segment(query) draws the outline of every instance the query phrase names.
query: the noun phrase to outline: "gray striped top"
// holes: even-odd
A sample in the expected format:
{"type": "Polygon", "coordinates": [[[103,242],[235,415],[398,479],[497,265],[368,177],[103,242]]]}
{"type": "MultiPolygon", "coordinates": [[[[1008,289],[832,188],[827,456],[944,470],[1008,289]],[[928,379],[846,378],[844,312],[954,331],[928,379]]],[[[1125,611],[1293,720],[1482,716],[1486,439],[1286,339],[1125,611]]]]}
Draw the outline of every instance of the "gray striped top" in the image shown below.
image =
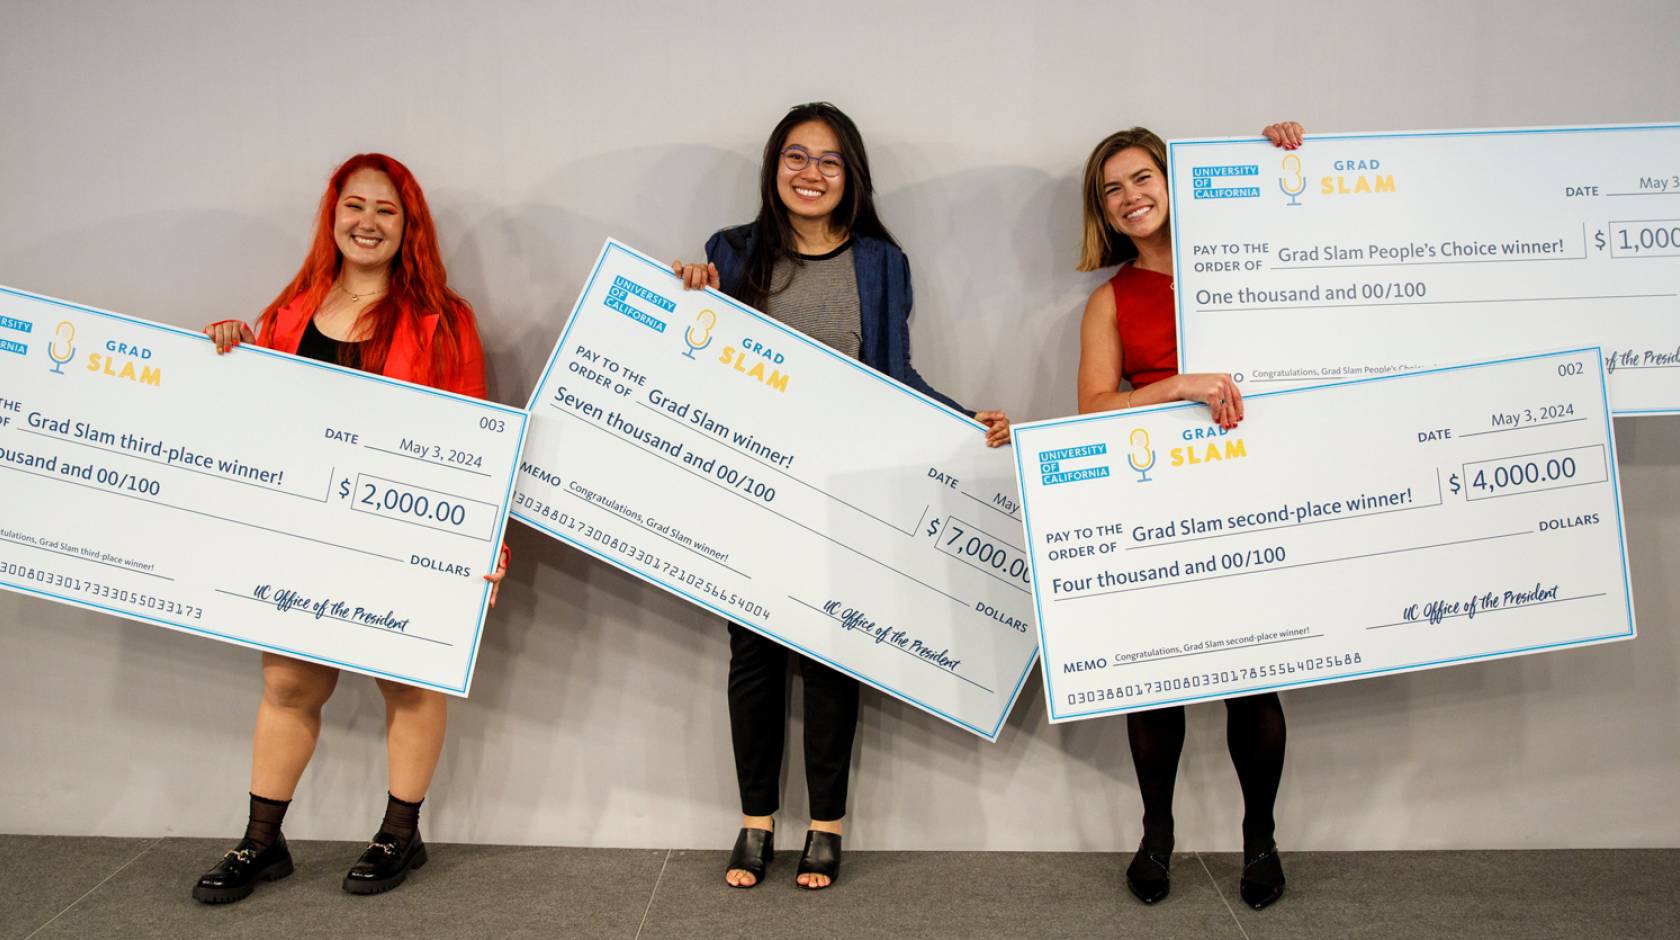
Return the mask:
{"type": "Polygon", "coordinates": [[[772,274],[773,289],[764,311],[778,321],[818,341],[851,358],[857,359],[861,345],[861,313],[851,241],[821,256],[801,255],[802,266],[785,259],[777,261],[772,274]]]}

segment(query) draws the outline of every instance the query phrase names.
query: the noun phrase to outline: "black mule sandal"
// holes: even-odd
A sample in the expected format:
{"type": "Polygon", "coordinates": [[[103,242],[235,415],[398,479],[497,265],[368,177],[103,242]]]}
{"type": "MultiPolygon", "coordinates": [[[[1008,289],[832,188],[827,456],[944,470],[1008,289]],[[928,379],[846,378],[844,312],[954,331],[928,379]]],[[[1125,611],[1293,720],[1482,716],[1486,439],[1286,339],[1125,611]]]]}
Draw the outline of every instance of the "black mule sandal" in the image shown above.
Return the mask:
{"type": "MultiPolygon", "coordinates": [[[[797,868],[796,875],[819,874],[828,877],[828,885],[820,887],[831,887],[837,883],[841,856],[842,835],[816,830],[808,830],[803,853],[797,868]]],[[[812,890],[822,889],[802,886],[812,890]]]]}
{"type": "Polygon", "coordinates": [[[750,888],[764,882],[767,868],[774,856],[773,832],[769,830],[744,827],[740,830],[725,870],[743,870],[754,876],[755,880],[752,885],[730,885],[737,888],[750,888]]]}

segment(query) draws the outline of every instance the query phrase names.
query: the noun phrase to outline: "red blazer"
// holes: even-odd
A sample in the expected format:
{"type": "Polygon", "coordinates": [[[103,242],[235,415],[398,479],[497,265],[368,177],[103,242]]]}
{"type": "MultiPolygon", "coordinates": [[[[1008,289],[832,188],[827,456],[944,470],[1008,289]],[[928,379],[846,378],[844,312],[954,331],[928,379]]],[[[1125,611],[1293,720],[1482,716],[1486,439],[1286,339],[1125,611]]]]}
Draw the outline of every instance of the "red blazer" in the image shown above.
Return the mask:
{"type": "MultiPolygon", "coordinates": [[[[483,349],[475,325],[470,322],[457,338],[461,347],[461,362],[454,381],[446,385],[430,381],[423,375],[422,364],[429,359],[431,339],[435,333],[440,314],[430,313],[422,316],[417,330],[406,321],[400,321],[391,343],[382,373],[385,377],[428,385],[479,399],[487,399],[483,349]]],[[[303,299],[299,298],[282,307],[266,325],[258,338],[258,345],[295,355],[314,310],[304,310],[303,299]]]]}

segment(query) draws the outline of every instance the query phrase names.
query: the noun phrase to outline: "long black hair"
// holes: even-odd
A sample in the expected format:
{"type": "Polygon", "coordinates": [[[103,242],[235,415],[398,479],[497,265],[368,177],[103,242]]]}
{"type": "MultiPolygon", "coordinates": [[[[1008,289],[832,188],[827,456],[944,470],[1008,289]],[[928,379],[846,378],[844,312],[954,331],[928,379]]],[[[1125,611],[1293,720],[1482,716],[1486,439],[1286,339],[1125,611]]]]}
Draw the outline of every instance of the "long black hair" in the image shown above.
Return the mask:
{"type": "Polygon", "coordinates": [[[784,259],[798,263],[792,226],[777,188],[778,172],[786,137],[794,127],[812,120],[826,123],[838,139],[845,177],[844,191],[831,220],[851,236],[867,236],[899,246],[880,220],[873,205],[873,185],[863,139],[853,120],[829,102],[813,102],[792,107],[771,132],[765,146],[760,175],[761,209],[753,224],[753,243],[745,265],[742,302],[761,309],[773,291],[772,276],[776,261],[784,259]]]}

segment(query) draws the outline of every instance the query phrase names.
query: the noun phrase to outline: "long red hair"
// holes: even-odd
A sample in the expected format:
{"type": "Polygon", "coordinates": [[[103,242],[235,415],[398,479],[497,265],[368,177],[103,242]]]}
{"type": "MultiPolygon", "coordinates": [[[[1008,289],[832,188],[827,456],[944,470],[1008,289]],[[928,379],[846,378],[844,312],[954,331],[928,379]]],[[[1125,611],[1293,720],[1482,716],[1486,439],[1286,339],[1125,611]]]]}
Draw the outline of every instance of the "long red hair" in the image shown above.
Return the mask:
{"type": "Polygon", "coordinates": [[[332,288],[343,262],[333,231],[338,200],[347,178],[358,169],[373,168],[388,176],[398,192],[405,218],[400,247],[391,264],[388,292],[361,312],[361,322],[367,323],[367,338],[358,346],[360,367],[377,373],[382,370],[398,325],[405,323],[419,335],[421,317],[434,312],[440,316],[431,340],[425,378],[429,384],[446,385],[457,377],[462,349],[460,336],[475,329],[470,305],[447,286],[447,277],[438,246],[434,224],[421,187],[407,167],[387,154],[365,153],[352,156],[334,172],[321,199],[311,246],[297,275],[259,317],[259,329],[269,329],[280,309],[301,298],[307,310],[316,310],[332,288]]]}

